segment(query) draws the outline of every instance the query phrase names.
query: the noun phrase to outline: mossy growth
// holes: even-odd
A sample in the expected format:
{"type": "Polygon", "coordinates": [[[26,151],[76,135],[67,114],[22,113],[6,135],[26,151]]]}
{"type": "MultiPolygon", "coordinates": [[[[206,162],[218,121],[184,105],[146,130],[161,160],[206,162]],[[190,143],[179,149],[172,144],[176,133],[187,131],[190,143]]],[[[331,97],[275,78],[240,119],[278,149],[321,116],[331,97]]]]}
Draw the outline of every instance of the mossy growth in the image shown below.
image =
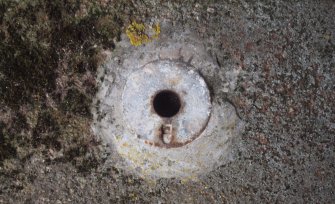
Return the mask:
{"type": "Polygon", "coordinates": [[[4,123],[5,122],[0,121],[0,168],[2,164],[2,162],[6,159],[23,157],[27,155],[20,155],[20,152],[17,150],[26,147],[24,146],[29,147],[30,139],[29,137],[25,137],[25,134],[29,129],[25,116],[20,113],[17,113],[12,117],[9,125],[4,123]]]}
{"type": "Polygon", "coordinates": [[[50,112],[46,111],[39,114],[38,121],[33,131],[33,137],[32,144],[33,142],[33,147],[38,147],[41,145],[45,145],[46,150],[47,149],[51,149],[50,148],[55,150],[58,151],[61,149],[61,144],[58,137],[59,137],[60,133],[60,127],[57,121],[54,117],[50,112]]]}
{"type": "Polygon", "coordinates": [[[99,64],[94,58],[96,53],[104,49],[112,49],[115,41],[119,36],[122,31],[123,18],[122,14],[114,10],[124,4],[122,0],[112,7],[89,1],[68,1],[56,0],[52,1],[40,0],[24,0],[20,1],[2,0],[0,6],[0,102],[12,108],[17,108],[24,103],[33,104],[44,101],[46,92],[51,95],[56,88],[56,79],[59,75],[57,71],[62,66],[67,66],[68,71],[74,70],[75,73],[89,70],[94,72],[99,64]]]}
{"type": "Polygon", "coordinates": [[[1,151],[0,158],[0,167],[2,163],[5,159],[7,159],[13,157],[15,157],[17,154],[16,148],[11,144],[10,139],[10,135],[7,134],[4,129],[5,129],[5,124],[2,122],[0,122],[0,153],[1,151]]]}
{"type": "Polygon", "coordinates": [[[71,112],[78,115],[86,117],[90,117],[91,116],[90,111],[91,100],[87,96],[76,89],[72,89],[68,90],[67,94],[64,100],[61,105],[61,109],[66,112],[71,112]]]}
{"type": "Polygon", "coordinates": [[[146,25],[143,23],[138,23],[135,21],[134,21],[127,27],[126,32],[126,33],[132,45],[137,46],[150,42],[158,37],[160,33],[160,26],[158,23],[151,26],[146,25]]]}
{"type": "MultiPolygon", "coordinates": [[[[90,105],[96,90],[95,76],[97,68],[103,61],[102,52],[107,49],[112,50],[115,42],[120,38],[124,22],[128,21],[129,16],[122,9],[134,9],[128,1],[124,0],[114,2],[81,0],[52,0],[22,0],[18,1],[6,0],[0,0],[0,166],[8,159],[20,160],[32,154],[41,155],[52,162],[73,162],[80,171],[91,168],[85,168],[85,162],[92,164],[92,169],[98,160],[89,153],[97,143],[92,137],[90,130],[90,105]],[[64,152],[64,156],[60,158],[52,156],[50,152],[64,152]],[[7,118],[1,116],[6,111],[7,118]]],[[[0,177],[3,175],[0,167],[0,177]]]]}

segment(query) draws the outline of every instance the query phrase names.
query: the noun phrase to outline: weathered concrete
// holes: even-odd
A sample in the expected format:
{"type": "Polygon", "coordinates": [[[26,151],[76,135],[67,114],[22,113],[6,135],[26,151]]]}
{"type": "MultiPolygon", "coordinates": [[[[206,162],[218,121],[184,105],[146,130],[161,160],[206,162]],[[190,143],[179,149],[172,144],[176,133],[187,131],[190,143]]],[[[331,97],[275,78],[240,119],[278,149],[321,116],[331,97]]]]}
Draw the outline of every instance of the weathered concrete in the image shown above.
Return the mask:
{"type": "MultiPolygon", "coordinates": [[[[212,98],[223,104],[229,103],[234,106],[238,115],[246,124],[245,131],[231,149],[231,159],[196,181],[186,181],[179,179],[159,179],[154,183],[150,183],[114,165],[124,160],[114,156],[118,152],[108,145],[96,145],[85,143],[93,148],[81,155],[81,148],[75,161],[67,162],[58,159],[71,153],[56,148],[39,153],[32,153],[22,159],[8,158],[0,170],[6,172],[0,176],[0,203],[126,203],[130,202],[147,203],[333,203],[335,199],[335,175],[334,171],[335,151],[335,133],[334,116],[335,98],[334,43],[335,37],[334,0],[311,1],[291,1],[267,0],[257,1],[235,0],[216,2],[175,1],[161,2],[150,0],[132,1],[132,10],[128,6],[116,8],[125,15],[132,15],[144,21],[152,19],[169,22],[176,27],[163,32],[173,33],[177,30],[190,30],[200,36],[199,44],[202,44],[208,56],[214,60],[219,68],[215,72],[202,73],[212,94],[212,98]],[[96,168],[82,173],[75,166],[76,161],[82,161],[87,166],[94,164],[96,168]]],[[[77,122],[68,125],[82,129],[90,124],[79,126],[77,122]]],[[[22,154],[23,145],[17,145],[18,157],[22,154]]],[[[9,111],[1,116],[5,120],[10,113],[9,111]]],[[[34,118],[35,111],[28,115],[34,118]]],[[[133,49],[143,49],[142,45],[133,49]]],[[[136,56],[140,62],[142,56],[136,56]]],[[[48,130],[42,129],[42,135],[48,130]]],[[[114,56],[121,54],[114,52],[114,56]]],[[[73,138],[69,131],[69,138],[73,138]]]]}
{"type": "MultiPolygon", "coordinates": [[[[110,145],[111,149],[116,149],[119,155],[126,160],[127,164],[120,164],[116,161],[110,161],[115,165],[148,179],[171,178],[196,179],[229,161],[233,141],[238,141],[244,124],[238,117],[233,106],[227,102],[219,103],[217,97],[210,98],[210,93],[204,80],[198,73],[202,73],[205,79],[209,73],[215,73],[219,68],[213,59],[207,53],[196,34],[190,31],[178,30],[168,22],[161,22],[161,34],[159,39],[144,46],[135,49],[126,38],[116,45],[115,52],[99,71],[104,79],[101,83],[99,91],[95,100],[98,102],[93,109],[95,121],[92,127],[96,136],[101,137],[103,141],[110,145]],[[156,94],[165,90],[170,90],[179,95],[181,109],[172,117],[161,117],[155,110],[152,103],[156,94]],[[173,28],[174,32],[167,32],[173,28]],[[167,134],[163,130],[167,128],[167,134]]],[[[237,83],[233,81],[220,81],[223,87],[225,83],[237,83]]]]}

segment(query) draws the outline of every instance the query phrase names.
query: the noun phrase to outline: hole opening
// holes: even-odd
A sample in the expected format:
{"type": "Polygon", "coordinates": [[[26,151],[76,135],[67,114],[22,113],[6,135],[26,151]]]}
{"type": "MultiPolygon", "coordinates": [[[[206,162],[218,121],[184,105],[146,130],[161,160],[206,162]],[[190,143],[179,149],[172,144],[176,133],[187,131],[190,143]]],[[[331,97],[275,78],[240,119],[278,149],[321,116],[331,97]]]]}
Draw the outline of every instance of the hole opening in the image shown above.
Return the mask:
{"type": "Polygon", "coordinates": [[[181,107],[181,102],[179,97],[178,94],[170,90],[162,90],[164,91],[159,91],[155,96],[153,100],[153,107],[156,113],[160,116],[169,118],[175,116],[179,111],[181,107]]]}

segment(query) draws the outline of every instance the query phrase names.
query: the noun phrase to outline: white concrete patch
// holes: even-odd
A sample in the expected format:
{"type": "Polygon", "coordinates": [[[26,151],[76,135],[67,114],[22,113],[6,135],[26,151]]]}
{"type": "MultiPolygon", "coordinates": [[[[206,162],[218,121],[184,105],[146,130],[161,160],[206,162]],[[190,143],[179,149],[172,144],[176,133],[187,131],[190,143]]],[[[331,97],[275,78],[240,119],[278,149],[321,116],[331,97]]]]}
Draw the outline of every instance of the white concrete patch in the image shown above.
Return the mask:
{"type": "Polygon", "coordinates": [[[162,34],[158,40],[144,46],[132,47],[125,38],[120,42],[111,57],[101,69],[99,77],[103,77],[100,88],[95,100],[95,105],[92,109],[95,121],[92,128],[95,133],[123,158],[125,162],[116,161],[120,167],[147,178],[194,178],[226,163],[233,138],[240,134],[243,124],[237,116],[231,104],[219,104],[216,99],[211,101],[210,94],[205,81],[199,73],[214,74],[219,68],[208,55],[200,40],[189,32],[172,32],[170,25],[162,25],[162,34]],[[162,117],[153,109],[152,100],[156,93],[163,90],[170,90],[178,94],[181,104],[180,111],[171,117],[162,117]]]}

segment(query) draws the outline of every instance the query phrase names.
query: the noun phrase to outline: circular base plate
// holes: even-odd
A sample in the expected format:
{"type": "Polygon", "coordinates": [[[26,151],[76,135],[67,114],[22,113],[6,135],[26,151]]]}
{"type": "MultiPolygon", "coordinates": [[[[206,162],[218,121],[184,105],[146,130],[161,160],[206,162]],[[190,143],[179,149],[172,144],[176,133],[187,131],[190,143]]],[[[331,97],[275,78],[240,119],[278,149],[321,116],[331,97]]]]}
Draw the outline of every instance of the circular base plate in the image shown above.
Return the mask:
{"type": "MultiPolygon", "coordinates": [[[[190,32],[184,32],[176,33],[178,28],[162,24],[162,31],[160,37],[157,41],[138,47],[131,46],[128,40],[124,40],[117,44],[112,56],[106,64],[101,67],[98,78],[103,78],[93,110],[95,122],[92,127],[95,134],[108,144],[109,149],[112,153],[109,162],[127,171],[149,178],[195,178],[199,175],[210,171],[228,161],[228,156],[231,151],[232,142],[241,131],[243,124],[237,116],[234,108],[231,104],[222,102],[220,96],[215,93],[210,97],[204,78],[217,78],[214,84],[218,87],[224,87],[227,82],[216,76],[220,69],[211,58],[199,39],[190,32]],[[163,90],[168,90],[178,95],[180,106],[177,112],[170,117],[160,117],[153,106],[153,99],[163,90]]],[[[208,81],[207,85],[213,86],[212,81],[208,81]]]]}
{"type": "Polygon", "coordinates": [[[137,138],[142,139],[145,143],[160,147],[164,147],[168,148],[181,146],[191,142],[200,135],[207,125],[210,114],[211,107],[210,100],[210,94],[204,81],[200,75],[195,72],[193,68],[184,63],[167,60],[160,60],[149,63],[133,73],[128,78],[122,96],[123,113],[129,129],[133,130],[137,138]],[[181,106],[178,113],[172,117],[161,117],[155,110],[153,106],[153,99],[157,93],[165,90],[170,90],[177,94],[181,103],[181,106]]]}

